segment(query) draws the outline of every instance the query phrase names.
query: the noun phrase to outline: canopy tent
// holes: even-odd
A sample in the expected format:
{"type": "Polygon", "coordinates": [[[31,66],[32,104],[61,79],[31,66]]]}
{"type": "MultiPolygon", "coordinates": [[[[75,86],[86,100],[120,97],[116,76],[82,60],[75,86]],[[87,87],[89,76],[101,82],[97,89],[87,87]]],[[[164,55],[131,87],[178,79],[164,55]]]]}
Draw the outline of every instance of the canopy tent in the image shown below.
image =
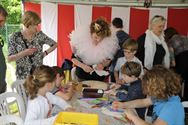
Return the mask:
{"type": "MultiPolygon", "coordinates": [[[[69,37],[70,32],[80,25],[89,25],[91,21],[96,19],[98,17],[102,16],[106,18],[110,22],[115,17],[121,17],[124,21],[124,27],[125,31],[131,35],[135,39],[143,33],[144,33],[148,26],[149,20],[155,15],[163,15],[167,20],[167,27],[171,26],[176,28],[180,33],[184,35],[188,35],[188,8],[180,8],[154,7],[150,8],[138,7],[131,7],[109,6],[79,4],[59,2],[52,3],[50,2],[39,2],[35,3],[31,2],[26,2],[25,0],[24,5],[24,10],[31,10],[36,12],[40,15],[42,20],[41,27],[42,31],[58,42],[58,46],[57,50],[44,59],[44,64],[51,65],[61,65],[64,59],[71,59],[72,52],[70,46],[69,41],[69,37]]],[[[36,1],[38,0],[33,0],[36,1]]]]}
{"type": "Polygon", "coordinates": [[[178,7],[188,7],[188,0],[22,0],[28,2],[28,1],[31,2],[42,2],[40,1],[45,2],[57,3],[70,4],[80,4],[84,5],[82,4],[89,5],[96,5],[113,6],[132,6],[130,7],[135,6],[143,6],[144,2],[147,1],[152,1],[152,6],[155,7],[168,7],[166,6],[171,7],[169,6],[178,7]]]}

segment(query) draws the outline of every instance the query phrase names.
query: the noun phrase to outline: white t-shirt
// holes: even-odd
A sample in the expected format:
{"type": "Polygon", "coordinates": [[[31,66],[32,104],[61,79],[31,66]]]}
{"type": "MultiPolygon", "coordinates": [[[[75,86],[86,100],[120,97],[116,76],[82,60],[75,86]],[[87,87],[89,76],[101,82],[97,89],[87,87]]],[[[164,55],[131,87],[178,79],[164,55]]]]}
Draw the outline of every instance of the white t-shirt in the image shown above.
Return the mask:
{"type": "MultiPolygon", "coordinates": [[[[119,79],[123,79],[122,78],[121,68],[127,61],[125,57],[120,57],[122,58],[118,58],[116,65],[114,69],[114,71],[115,71],[119,72],[119,79]]],[[[131,61],[138,63],[141,65],[141,70],[142,70],[140,75],[141,77],[144,73],[142,64],[140,60],[136,57],[134,57],[131,61]]]]}
{"type": "Polygon", "coordinates": [[[64,110],[69,107],[71,107],[66,101],[59,97],[54,95],[53,94],[48,92],[47,94],[46,92],[46,97],[39,95],[35,98],[33,100],[29,100],[28,103],[27,112],[25,120],[25,125],[52,125],[56,117],[56,116],[51,117],[47,118],[48,113],[49,109],[49,103],[52,104],[53,104],[57,105],[64,110]]]}

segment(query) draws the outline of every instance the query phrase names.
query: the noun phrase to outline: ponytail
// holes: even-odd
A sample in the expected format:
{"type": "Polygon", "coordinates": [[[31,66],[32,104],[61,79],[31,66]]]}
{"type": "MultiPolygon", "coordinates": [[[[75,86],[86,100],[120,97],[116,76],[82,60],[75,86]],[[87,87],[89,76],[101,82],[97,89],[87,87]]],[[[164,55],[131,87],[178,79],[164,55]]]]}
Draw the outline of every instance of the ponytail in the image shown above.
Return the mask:
{"type": "Polygon", "coordinates": [[[28,95],[29,95],[30,99],[35,99],[33,98],[37,97],[37,95],[39,88],[40,88],[44,87],[46,83],[53,83],[53,81],[55,81],[56,76],[52,68],[48,66],[43,65],[38,67],[37,67],[34,71],[32,75],[28,75],[24,84],[24,86],[28,95]]]}

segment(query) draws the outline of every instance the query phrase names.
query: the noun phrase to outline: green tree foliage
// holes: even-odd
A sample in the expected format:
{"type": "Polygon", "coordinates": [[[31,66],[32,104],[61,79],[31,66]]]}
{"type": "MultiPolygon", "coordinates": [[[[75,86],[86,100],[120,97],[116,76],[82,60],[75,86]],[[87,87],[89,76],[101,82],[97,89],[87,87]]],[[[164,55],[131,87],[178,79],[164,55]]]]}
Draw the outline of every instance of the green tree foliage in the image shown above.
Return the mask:
{"type": "Polygon", "coordinates": [[[0,0],[0,4],[6,9],[9,15],[7,19],[7,23],[10,24],[20,24],[21,20],[21,14],[22,10],[21,7],[22,3],[21,0],[0,0]]]}

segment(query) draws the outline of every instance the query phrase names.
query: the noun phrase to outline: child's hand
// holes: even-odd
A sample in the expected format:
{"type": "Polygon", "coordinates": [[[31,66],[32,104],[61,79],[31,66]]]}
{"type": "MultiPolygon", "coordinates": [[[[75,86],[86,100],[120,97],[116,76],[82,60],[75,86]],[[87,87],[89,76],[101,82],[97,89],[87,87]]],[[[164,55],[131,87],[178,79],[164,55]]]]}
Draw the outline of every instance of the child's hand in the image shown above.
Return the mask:
{"type": "Polygon", "coordinates": [[[126,82],[122,79],[119,79],[115,82],[118,84],[124,84],[126,82]]]}
{"type": "Polygon", "coordinates": [[[66,90],[69,92],[73,92],[74,90],[74,89],[73,85],[69,85],[68,89],[66,90]]]}
{"type": "Polygon", "coordinates": [[[66,83],[68,84],[63,84],[62,87],[64,88],[68,88],[66,89],[71,88],[73,87],[73,86],[71,82],[66,83]]]}
{"type": "Polygon", "coordinates": [[[114,96],[116,95],[116,92],[115,91],[111,89],[111,90],[106,91],[103,93],[114,96]]]}
{"type": "Polygon", "coordinates": [[[115,111],[116,110],[120,108],[123,108],[123,102],[115,101],[112,103],[112,107],[115,111]]]}
{"type": "Polygon", "coordinates": [[[64,110],[70,112],[75,112],[76,111],[75,108],[70,107],[64,110]]]}
{"type": "Polygon", "coordinates": [[[61,87],[61,91],[64,93],[71,92],[73,92],[73,85],[67,84],[66,84],[61,87]]]}
{"type": "Polygon", "coordinates": [[[119,88],[120,88],[121,85],[117,84],[112,84],[110,87],[110,89],[114,89],[115,90],[119,88]]]}
{"type": "Polygon", "coordinates": [[[135,111],[132,110],[134,109],[126,109],[123,115],[125,118],[125,119],[129,119],[127,120],[132,121],[133,116],[134,117],[137,117],[137,113],[136,115],[135,111]]]}

